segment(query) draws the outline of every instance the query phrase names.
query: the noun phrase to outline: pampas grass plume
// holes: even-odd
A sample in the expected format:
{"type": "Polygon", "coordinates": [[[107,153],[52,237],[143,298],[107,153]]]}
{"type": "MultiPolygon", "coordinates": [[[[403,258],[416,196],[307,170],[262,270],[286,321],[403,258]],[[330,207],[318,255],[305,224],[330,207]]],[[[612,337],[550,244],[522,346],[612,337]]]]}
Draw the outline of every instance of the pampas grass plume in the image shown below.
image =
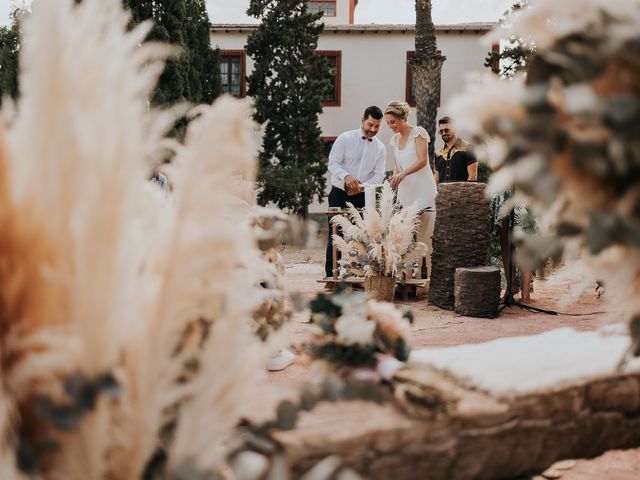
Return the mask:
{"type": "Polygon", "coordinates": [[[118,0],[37,1],[25,23],[21,67],[21,96],[6,132],[8,154],[0,147],[0,341],[2,384],[0,388],[0,436],[7,444],[0,454],[17,447],[11,429],[34,444],[45,438],[56,441],[58,449],[40,456],[40,479],[139,479],[156,451],[165,451],[169,470],[191,461],[209,471],[223,459],[221,445],[251,397],[249,390],[264,361],[263,350],[250,333],[251,315],[260,298],[250,260],[258,255],[237,183],[253,181],[255,164],[247,106],[229,98],[194,110],[185,145],[179,146],[164,137],[184,108],[161,111],[149,107],[149,97],[172,49],[142,41],[150,27],[146,23],[128,31],[129,17],[118,0]],[[121,391],[114,400],[100,394],[75,428],[63,433],[35,414],[33,399],[45,396],[56,404],[71,401],[62,384],[67,377],[79,374],[86,382],[106,373],[115,376],[121,391]],[[170,143],[176,151],[175,165],[171,170],[173,192],[169,198],[146,179],[153,165],[170,143]],[[160,435],[169,424],[174,425],[172,439],[160,435]]]}

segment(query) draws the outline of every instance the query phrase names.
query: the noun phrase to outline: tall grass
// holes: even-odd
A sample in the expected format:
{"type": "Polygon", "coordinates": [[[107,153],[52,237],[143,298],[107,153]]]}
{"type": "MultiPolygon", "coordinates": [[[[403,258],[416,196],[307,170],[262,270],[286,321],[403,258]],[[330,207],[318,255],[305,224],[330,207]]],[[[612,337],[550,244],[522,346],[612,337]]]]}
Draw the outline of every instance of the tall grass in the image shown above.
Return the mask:
{"type": "Polygon", "coordinates": [[[344,236],[334,235],[333,240],[343,257],[339,260],[342,276],[396,276],[402,269],[403,263],[415,261],[425,254],[426,246],[422,243],[414,241],[414,235],[419,221],[418,217],[419,209],[413,205],[402,209],[395,203],[395,195],[389,183],[385,182],[383,188],[379,206],[365,208],[362,214],[349,203],[349,216],[337,215],[330,220],[340,228],[344,236]]]}
{"type": "Polygon", "coordinates": [[[179,470],[186,465],[209,471],[222,461],[222,442],[243,411],[254,379],[261,369],[264,349],[250,332],[250,318],[261,298],[252,265],[257,253],[237,183],[254,178],[248,107],[228,97],[196,110],[184,146],[175,146],[175,165],[170,174],[174,192],[167,197],[146,178],[170,142],[164,137],[184,108],[162,111],[150,108],[148,98],[171,50],[158,44],[141,43],[150,26],[145,24],[127,32],[128,17],[119,0],[37,1],[24,26],[25,38],[21,61],[21,97],[1,137],[7,143],[0,156],[0,393],[0,461],[10,471],[15,459],[19,468],[47,479],[131,479],[179,470]]]}

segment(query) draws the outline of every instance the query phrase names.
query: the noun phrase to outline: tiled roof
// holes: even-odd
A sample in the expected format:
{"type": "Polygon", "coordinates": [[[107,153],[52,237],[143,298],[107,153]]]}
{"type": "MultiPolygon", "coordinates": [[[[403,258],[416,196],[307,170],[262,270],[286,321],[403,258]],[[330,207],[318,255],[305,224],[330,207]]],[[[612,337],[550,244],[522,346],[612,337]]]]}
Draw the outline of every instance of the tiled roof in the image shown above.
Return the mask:
{"type": "MultiPolygon", "coordinates": [[[[325,25],[324,29],[325,33],[391,33],[395,32],[402,33],[415,33],[415,24],[356,24],[354,25],[325,25]]],[[[436,32],[449,33],[483,33],[489,31],[497,25],[496,23],[461,23],[457,24],[453,24],[435,25],[436,32]]],[[[258,24],[248,24],[212,24],[212,31],[217,32],[234,33],[249,32],[255,29],[258,24]]]]}

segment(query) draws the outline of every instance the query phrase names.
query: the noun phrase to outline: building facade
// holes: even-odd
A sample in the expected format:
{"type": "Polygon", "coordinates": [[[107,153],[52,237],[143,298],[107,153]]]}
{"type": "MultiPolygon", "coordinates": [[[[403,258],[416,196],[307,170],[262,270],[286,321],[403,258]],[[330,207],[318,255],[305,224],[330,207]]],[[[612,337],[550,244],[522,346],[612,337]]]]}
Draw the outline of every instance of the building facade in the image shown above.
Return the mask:
{"type": "MultiPolygon", "coordinates": [[[[331,67],[333,87],[327,94],[319,121],[328,148],[337,135],[344,131],[358,128],[364,109],[370,105],[379,105],[383,110],[388,101],[403,100],[414,106],[412,73],[408,61],[415,53],[415,25],[382,25],[378,24],[358,25],[353,23],[357,0],[313,1],[308,2],[309,8],[324,12],[325,29],[319,40],[317,53],[326,57],[331,67]]],[[[481,36],[492,28],[494,24],[481,24],[436,25],[438,47],[446,59],[442,71],[440,104],[445,105],[450,98],[463,89],[466,76],[472,72],[486,71],[484,64],[488,48],[480,42],[481,36]]],[[[246,75],[252,70],[252,60],[244,54],[247,37],[257,26],[249,24],[214,24],[211,35],[212,45],[220,49],[223,90],[239,97],[246,96],[246,75]]],[[[384,124],[378,137],[388,146],[391,132],[384,124]]],[[[389,147],[387,165],[390,170],[393,160],[392,151],[389,147]]],[[[410,121],[415,124],[416,118],[415,110],[412,110],[410,121]]]]}

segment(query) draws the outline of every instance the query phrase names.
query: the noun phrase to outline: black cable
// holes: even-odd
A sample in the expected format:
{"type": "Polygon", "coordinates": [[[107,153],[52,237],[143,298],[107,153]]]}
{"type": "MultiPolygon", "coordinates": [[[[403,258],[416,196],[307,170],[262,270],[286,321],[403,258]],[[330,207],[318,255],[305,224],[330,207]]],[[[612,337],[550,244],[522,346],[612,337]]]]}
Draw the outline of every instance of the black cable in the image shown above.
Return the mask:
{"type": "Polygon", "coordinates": [[[576,316],[586,316],[602,314],[606,314],[608,312],[570,313],[536,307],[524,304],[515,300],[512,287],[513,269],[512,253],[513,248],[511,238],[512,233],[515,223],[515,208],[512,208],[509,213],[508,220],[507,243],[508,247],[507,256],[507,268],[508,272],[505,272],[506,282],[506,287],[504,300],[498,304],[503,306],[498,310],[501,312],[508,307],[516,306],[532,313],[541,313],[549,315],[576,316]]]}
{"type": "Polygon", "coordinates": [[[503,310],[508,306],[517,306],[525,310],[527,310],[533,313],[543,313],[551,315],[572,316],[577,316],[575,317],[583,316],[587,316],[605,314],[609,312],[601,311],[582,313],[574,313],[562,312],[550,309],[544,309],[528,305],[515,301],[513,305],[504,305],[503,310]]]}

